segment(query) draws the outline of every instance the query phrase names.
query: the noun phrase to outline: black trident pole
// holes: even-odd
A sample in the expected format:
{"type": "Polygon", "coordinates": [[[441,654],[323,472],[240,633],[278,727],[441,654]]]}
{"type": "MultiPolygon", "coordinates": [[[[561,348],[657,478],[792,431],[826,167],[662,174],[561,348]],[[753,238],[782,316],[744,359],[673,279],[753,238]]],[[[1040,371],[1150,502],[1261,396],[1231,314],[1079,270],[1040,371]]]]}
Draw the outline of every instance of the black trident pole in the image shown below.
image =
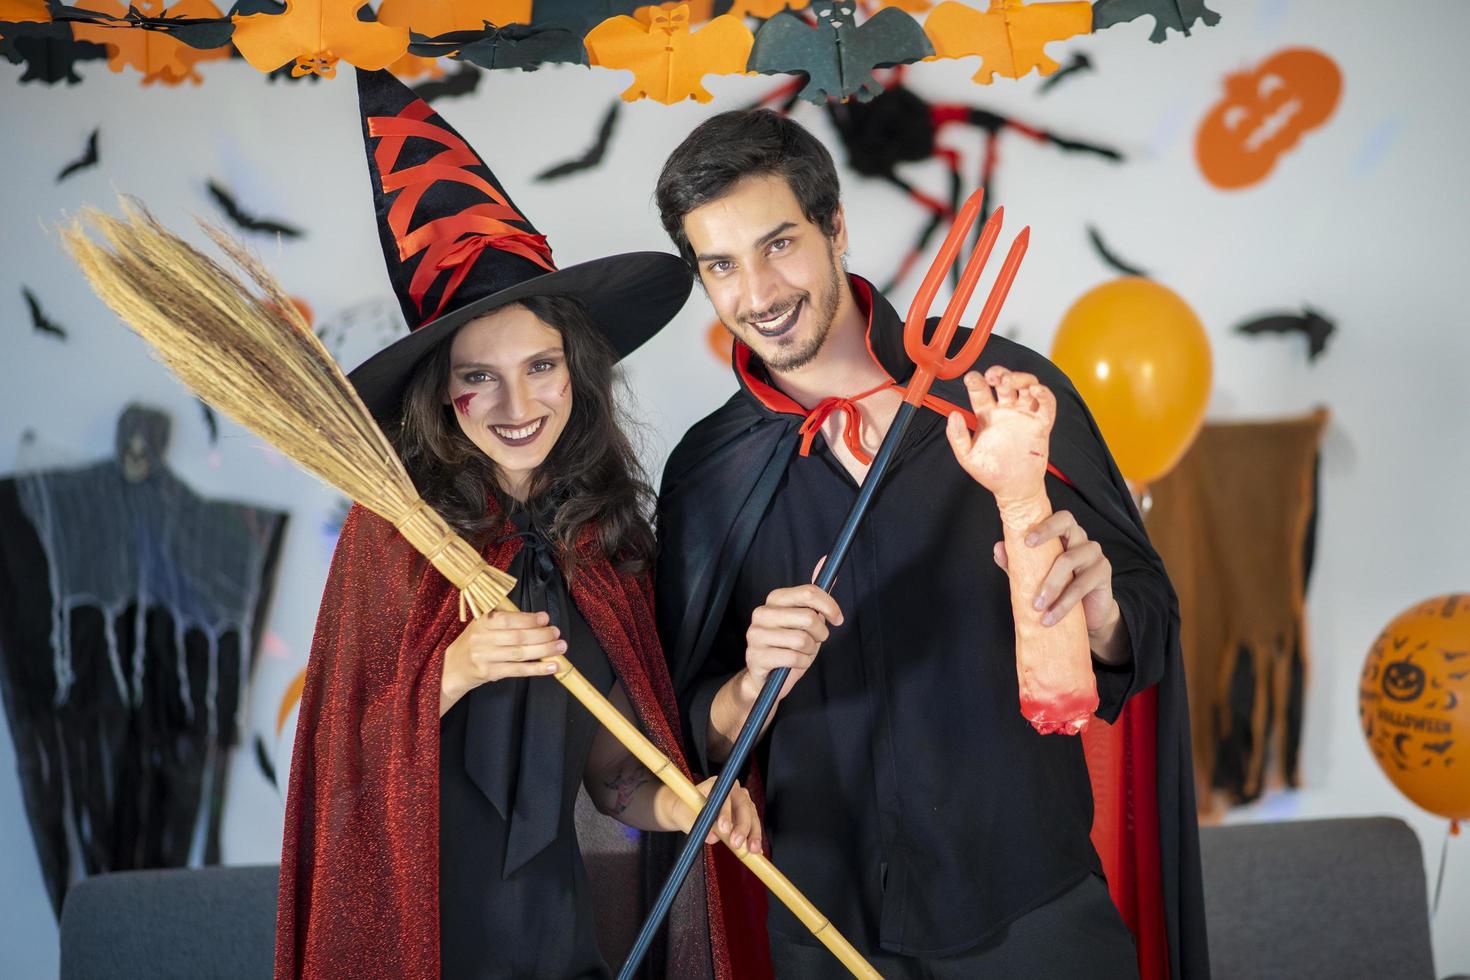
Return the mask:
{"type": "MultiPolygon", "coordinates": [[[[667,916],[676,895],[700,854],[704,843],[726,799],[776,704],[790,669],[783,666],[770,673],[686,841],[619,975],[619,980],[632,980],[658,930],[667,916]]],[[[915,413],[915,406],[907,401],[901,405],[828,556],[815,582],[818,588],[830,592],[860,523],[915,413]]]]}

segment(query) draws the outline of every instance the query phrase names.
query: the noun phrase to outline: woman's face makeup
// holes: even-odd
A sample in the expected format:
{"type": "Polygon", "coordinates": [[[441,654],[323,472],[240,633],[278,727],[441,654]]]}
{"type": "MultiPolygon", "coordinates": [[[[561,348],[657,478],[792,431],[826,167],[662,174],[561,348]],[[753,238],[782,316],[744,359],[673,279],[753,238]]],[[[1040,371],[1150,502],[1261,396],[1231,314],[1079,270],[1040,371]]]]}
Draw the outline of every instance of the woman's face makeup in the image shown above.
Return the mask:
{"type": "Polygon", "coordinates": [[[460,329],[452,342],[447,402],[453,406],[457,423],[469,439],[499,466],[506,493],[524,500],[533,471],[544,462],[565,426],[571,410],[573,394],[561,333],[522,305],[510,305],[473,320],[460,329]]]}

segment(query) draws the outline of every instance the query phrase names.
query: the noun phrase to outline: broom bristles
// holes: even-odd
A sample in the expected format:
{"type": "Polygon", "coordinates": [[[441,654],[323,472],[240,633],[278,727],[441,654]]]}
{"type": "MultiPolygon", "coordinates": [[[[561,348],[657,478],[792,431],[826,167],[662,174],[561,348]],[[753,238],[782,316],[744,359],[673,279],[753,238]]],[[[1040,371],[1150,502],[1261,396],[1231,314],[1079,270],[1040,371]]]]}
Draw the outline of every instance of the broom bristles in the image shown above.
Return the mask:
{"type": "Polygon", "coordinates": [[[262,295],[255,294],[234,274],[165,228],[139,203],[121,197],[122,220],[90,207],[61,231],[63,242],[99,296],[150,345],[172,372],[202,399],[253,432],[312,473],[395,525],[461,588],[465,588],[476,611],[488,611],[501,603],[515,579],[487,565],[421,501],[400,459],[342,371],[273,276],[245,246],[220,229],[200,222],[202,228],[262,295]],[[98,231],[106,246],[89,238],[84,222],[98,231]]]}

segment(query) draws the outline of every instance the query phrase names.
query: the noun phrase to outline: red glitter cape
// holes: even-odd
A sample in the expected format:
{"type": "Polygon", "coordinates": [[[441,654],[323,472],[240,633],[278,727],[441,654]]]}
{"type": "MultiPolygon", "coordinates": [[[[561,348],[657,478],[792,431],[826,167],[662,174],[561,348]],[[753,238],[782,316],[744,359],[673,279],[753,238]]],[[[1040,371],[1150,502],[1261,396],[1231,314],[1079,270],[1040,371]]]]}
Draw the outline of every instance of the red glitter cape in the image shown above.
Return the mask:
{"type": "MultiPolygon", "coordinates": [[[[300,706],[286,812],[279,895],[275,970],[277,978],[362,976],[432,978],[439,976],[438,844],[439,696],[445,649],[461,630],[458,592],[387,523],[362,507],[351,509],[336,548],[315,632],[300,706]]],[[[616,570],[594,547],[589,537],[569,592],[619,676],[647,736],[689,774],[680,746],[675,701],[654,624],[650,580],[616,570]]],[[[670,930],[669,976],[741,977],[738,948],[733,967],[720,896],[740,894],[718,878],[711,849],[706,848],[705,879],[720,886],[687,888],[675,913],[686,910],[682,926],[670,930]]],[[[488,563],[505,570],[518,551],[522,539],[512,538],[483,552],[488,563]]]]}

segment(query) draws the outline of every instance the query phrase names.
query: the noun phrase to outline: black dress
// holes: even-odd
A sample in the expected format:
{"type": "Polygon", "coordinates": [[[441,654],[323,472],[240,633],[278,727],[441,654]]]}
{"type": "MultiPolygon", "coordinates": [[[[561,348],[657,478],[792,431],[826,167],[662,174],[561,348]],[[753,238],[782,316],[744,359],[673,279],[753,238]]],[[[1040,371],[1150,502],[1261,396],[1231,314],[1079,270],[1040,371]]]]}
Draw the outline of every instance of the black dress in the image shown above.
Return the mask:
{"type": "MultiPolygon", "coordinates": [[[[598,722],[569,696],[559,683],[550,678],[513,678],[477,687],[446,713],[441,722],[440,785],[440,974],[445,978],[485,978],[603,978],[611,975],[598,949],[590,891],[574,825],[574,806],[598,722]]],[[[568,658],[604,694],[617,680],[605,652],[569,598],[546,541],[519,515],[513,519],[527,543],[508,569],[519,581],[511,597],[519,609],[547,611],[568,643],[568,658]]]]}

